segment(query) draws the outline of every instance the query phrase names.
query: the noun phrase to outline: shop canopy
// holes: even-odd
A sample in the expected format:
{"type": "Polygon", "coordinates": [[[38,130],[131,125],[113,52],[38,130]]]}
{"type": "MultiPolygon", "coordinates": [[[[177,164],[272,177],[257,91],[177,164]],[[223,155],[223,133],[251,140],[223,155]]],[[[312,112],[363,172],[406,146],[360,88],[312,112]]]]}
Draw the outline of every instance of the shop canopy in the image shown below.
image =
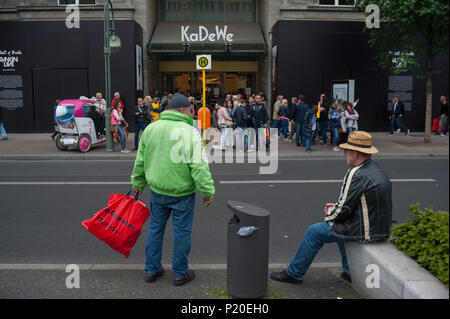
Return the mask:
{"type": "Polygon", "coordinates": [[[235,22],[226,23],[176,22],[158,22],[152,38],[148,46],[150,53],[167,52],[266,52],[267,49],[265,41],[258,23],[235,22]]]}

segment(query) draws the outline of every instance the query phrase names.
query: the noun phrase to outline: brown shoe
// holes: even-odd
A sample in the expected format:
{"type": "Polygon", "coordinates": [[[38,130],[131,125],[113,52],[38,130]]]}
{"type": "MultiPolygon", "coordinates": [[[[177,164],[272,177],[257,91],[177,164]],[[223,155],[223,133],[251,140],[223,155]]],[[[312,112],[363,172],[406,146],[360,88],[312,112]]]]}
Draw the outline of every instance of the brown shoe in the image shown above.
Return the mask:
{"type": "Polygon", "coordinates": [[[189,270],[187,274],[185,276],[180,278],[174,277],[174,285],[176,286],[180,286],[185,284],[193,280],[196,276],[194,272],[195,271],[189,270]]]}
{"type": "Polygon", "coordinates": [[[163,275],[165,271],[164,268],[161,268],[160,271],[153,275],[145,274],[145,280],[147,283],[151,283],[156,281],[157,279],[158,278],[163,275]]]}

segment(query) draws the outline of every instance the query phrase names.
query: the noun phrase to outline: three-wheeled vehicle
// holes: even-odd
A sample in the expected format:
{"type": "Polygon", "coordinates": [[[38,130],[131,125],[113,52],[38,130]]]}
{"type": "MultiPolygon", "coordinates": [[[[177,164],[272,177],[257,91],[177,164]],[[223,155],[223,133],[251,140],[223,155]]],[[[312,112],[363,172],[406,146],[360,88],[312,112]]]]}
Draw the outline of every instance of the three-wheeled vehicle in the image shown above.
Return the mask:
{"type": "Polygon", "coordinates": [[[82,152],[88,152],[92,146],[105,142],[106,138],[104,130],[100,131],[96,128],[93,119],[87,116],[89,112],[94,106],[98,107],[97,101],[87,99],[85,100],[79,99],[81,100],[62,100],[57,107],[55,113],[59,134],[55,137],[56,146],[59,150],[64,151],[73,146],[82,152]]]}

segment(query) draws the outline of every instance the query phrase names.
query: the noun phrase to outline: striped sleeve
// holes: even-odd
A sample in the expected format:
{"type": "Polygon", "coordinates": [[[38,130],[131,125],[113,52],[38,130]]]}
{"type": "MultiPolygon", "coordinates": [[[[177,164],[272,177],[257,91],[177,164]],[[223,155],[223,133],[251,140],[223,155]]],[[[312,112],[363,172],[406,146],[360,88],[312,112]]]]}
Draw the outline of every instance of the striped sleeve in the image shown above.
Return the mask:
{"type": "Polygon", "coordinates": [[[357,206],[360,202],[364,190],[362,186],[361,180],[356,173],[360,166],[353,168],[347,173],[338,202],[332,211],[329,215],[325,217],[325,221],[341,221],[347,219],[354,211],[357,206]]]}

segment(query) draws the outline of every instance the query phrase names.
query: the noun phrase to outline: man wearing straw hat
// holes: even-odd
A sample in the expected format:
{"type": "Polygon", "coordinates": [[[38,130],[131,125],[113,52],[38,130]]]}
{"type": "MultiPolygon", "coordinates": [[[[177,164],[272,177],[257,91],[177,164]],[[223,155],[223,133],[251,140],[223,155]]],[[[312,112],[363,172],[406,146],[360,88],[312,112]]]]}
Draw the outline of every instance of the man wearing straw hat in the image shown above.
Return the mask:
{"type": "Polygon", "coordinates": [[[388,238],[392,221],[392,195],[391,182],[382,169],[371,159],[371,155],[379,152],[372,144],[372,138],[370,134],[362,131],[355,131],[350,133],[347,143],[338,146],[345,151],[346,160],[349,168],[343,182],[338,200],[335,204],[325,204],[325,221],[309,226],[296,255],[289,265],[287,269],[281,272],[271,273],[272,280],[301,284],[304,277],[314,258],[324,243],[337,243],[342,259],[343,272],[340,277],[351,282],[350,272],[345,252],[344,241],[357,241],[361,243],[374,242],[388,238]]]}

